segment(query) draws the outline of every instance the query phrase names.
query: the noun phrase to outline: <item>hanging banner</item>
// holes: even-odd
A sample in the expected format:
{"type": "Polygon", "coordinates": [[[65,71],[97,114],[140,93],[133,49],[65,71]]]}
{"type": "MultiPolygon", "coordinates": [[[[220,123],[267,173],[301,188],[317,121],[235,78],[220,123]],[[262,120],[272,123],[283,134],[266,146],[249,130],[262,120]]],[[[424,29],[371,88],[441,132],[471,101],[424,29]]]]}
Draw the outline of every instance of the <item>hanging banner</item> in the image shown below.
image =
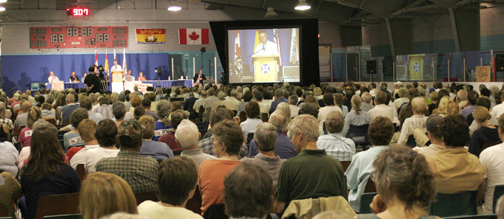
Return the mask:
{"type": "Polygon", "coordinates": [[[138,44],[164,44],[166,41],[166,30],[164,29],[136,29],[136,33],[137,41],[138,44]]]}

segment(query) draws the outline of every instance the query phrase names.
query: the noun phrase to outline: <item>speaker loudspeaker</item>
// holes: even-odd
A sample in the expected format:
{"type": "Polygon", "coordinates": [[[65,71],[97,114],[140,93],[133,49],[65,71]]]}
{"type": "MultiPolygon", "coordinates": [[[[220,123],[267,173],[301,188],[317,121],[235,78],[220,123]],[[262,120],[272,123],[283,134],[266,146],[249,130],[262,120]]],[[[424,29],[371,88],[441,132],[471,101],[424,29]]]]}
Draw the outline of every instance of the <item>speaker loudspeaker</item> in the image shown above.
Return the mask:
{"type": "Polygon", "coordinates": [[[496,65],[495,67],[497,71],[504,71],[504,54],[497,54],[496,57],[496,65]]]}
{"type": "Polygon", "coordinates": [[[369,60],[365,63],[367,63],[367,74],[376,74],[377,72],[376,73],[377,65],[376,60],[369,60]]]}

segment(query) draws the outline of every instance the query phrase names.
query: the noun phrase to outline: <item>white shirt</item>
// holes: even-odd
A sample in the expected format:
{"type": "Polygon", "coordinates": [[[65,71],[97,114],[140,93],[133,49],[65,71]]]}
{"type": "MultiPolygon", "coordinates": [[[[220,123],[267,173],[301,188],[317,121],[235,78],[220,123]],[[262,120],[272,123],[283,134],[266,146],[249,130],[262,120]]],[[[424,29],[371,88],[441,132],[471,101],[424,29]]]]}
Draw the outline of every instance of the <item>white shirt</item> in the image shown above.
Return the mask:
{"type": "Polygon", "coordinates": [[[83,148],[74,155],[70,161],[70,164],[73,169],[76,169],[77,165],[80,164],[85,164],[86,161],[85,156],[86,152],[90,149],[97,148],[100,146],[98,145],[85,145],[85,147],[83,148]]]}
{"type": "Polygon", "coordinates": [[[487,178],[487,183],[485,192],[484,196],[485,202],[482,207],[483,207],[483,214],[493,214],[493,198],[494,194],[495,186],[504,184],[504,171],[502,171],[504,168],[504,156],[501,155],[504,154],[504,143],[502,143],[497,145],[490,147],[482,151],[479,158],[482,166],[485,171],[484,178],[487,178]]]}
{"type": "Polygon", "coordinates": [[[263,43],[258,44],[254,51],[255,55],[279,55],[277,47],[277,44],[271,41],[267,41],[266,44],[261,44],[263,43]]]}
{"type": "Polygon", "coordinates": [[[372,121],[375,117],[382,116],[390,118],[392,122],[394,119],[394,110],[393,108],[383,104],[379,104],[381,105],[377,105],[372,109],[368,111],[368,112],[371,117],[372,121]]]}
{"type": "Polygon", "coordinates": [[[49,76],[48,81],[49,83],[58,82],[60,81],[58,77],[56,76],[49,76]]]}
{"type": "Polygon", "coordinates": [[[401,107],[404,103],[409,103],[409,98],[407,97],[402,97],[398,99],[397,99],[393,102],[396,110],[401,107]]]}
{"type": "Polygon", "coordinates": [[[24,165],[24,161],[28,159],[31,153],[31,148],[30,146],[26,146],[21,149],[21,150],[18,157],[18,169],[20,170],[22,169],[24,165]]]}
{"type": "Polygon", "coordinates": [[[85,152],[85,170],[86,168],[88,174],[90,174],[96,172],[96,170],[95,166],[97,162],[103,158],[116,157],[118,153],[121,150],[115,149],[106,149],[102,147],[98,147],[96,148],[90,149],[85,152]]]}
{"type": "Polygon", "coordinates": [[[426,131],[426,121],[428,117],[424,115],[412,115],[412,116],[406,119],[405,120],[400,133],[400,136],[397,143],[401,145],[405,145],[407,142],[409,136],[413,134],[413,130],[414,130],[418,128],[423,129],[425,133],[426,131]]]}
{"type": "Polygon", "coordinates": [[[122,67],[119,65],[115,65],[111,67],[111,72],[119,71],[123,71],[122,67]]]}
{"type": "Polygon", "coordinates": [[[296,117],[298,115],[300,108],[294,105],[289,105],[291,112],[291,117],[296,117]]]}
{"type": "Polygon", "coordinates": [[[343,113],[342,109],[338,106],[328,106],[321,108],[319,111],[318,117],[319,123],[319,129],[323,130],[323,124],[325,121],[328,113],[332,111],[339,111],[343,116],[343,113]]]}
{"type": "Polygon", "coordinates": [[[205,97],[204,99],[203,97],[195,101],[194,106],[193,104],[193,108],[198,114],[199,112],[200,105],[201,106],[203,106],[206,99],[208,98],[205,97]]]}
{"type": "Polygon", "coordinates": [[[102,119],[103,121],[103,115],[102,115],[99,113],[93,112],[91,109],[90,111],[89,109],[88,114],[89,119],[90,119],[96,122],[97,125],[102,119]]]}
{"type": "Polygon", "coordinates": [[[255,132],[256,127],[261,123],[262,123],[262,120],[257,118],[248,118],[240,124],[240,126],[242,129],[242,130],[244,133],[255,132]]]}
{"type": "Polygon", "coordinates": [[[138,214],[147,216],[151,218],[173,218],[196,219],[203,219],[202,216],[182,207],[172,207],[164,206],[156,202],[151,201],[147,200],[138,205],[138,214]]]}
{"type": "Polygon", "coordinates": [[[493,107],[491,112],[490,113],[492,117],[498,119],[500,115],[504,113],[504,103],[502,103],[493,107]]]}

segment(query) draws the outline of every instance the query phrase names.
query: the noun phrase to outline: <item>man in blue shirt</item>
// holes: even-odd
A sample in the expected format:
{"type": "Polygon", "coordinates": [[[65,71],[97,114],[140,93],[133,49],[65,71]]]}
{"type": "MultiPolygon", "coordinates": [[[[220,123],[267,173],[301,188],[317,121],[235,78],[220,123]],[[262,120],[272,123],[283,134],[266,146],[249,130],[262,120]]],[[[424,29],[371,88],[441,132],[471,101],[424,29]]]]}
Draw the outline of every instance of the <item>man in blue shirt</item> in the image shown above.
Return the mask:
{"type": "Polygon", "coordinates": [[[288,103],[288,100],[285,98],[284,97],[283,91],[280,89],[276,89],[275,92],[275,96],[276,100],[271,103],[271,105],[269,113],[271,114],[275,111],[277,106],[282,102],[288,103]]]}

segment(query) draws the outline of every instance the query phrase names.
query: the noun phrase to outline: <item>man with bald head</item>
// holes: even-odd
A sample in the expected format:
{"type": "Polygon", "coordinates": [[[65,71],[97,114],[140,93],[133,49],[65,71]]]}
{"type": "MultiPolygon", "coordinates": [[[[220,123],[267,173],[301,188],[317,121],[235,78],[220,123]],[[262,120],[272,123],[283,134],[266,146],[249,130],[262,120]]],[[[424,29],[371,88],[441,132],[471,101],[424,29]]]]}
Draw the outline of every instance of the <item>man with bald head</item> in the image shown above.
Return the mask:
{"type": "Polygon", "coordinates": [[[25,126],[27,126],[28,111],[29,111],[32,106],[32,102],[26,100],[22,102],[21,106],[21,110],[20,114],[16,117],[15,126],[18,128],[25,126]]]}
{"type": "MultiPolygon", "coordinates": [[[[278,136],[276,140],[276,143],[274,147],[274,156],[278,156],[282,159],[288,159],[297,155],[297,153],[294,148],[294,145],[290,141],[290,139],[282,132],[287,124],[286,123],[286,117],[284,113],[279,111],[274,111],[271,115],[268,122],[277,128],[278,136]]],[[[256,144],[255,140],[252,140],[249,147],[249,158],[255,157],[259,152],[258,148],[256,144]]]]}
{"type": "Polygon", "coordinates": [[[66,100],[66,105],[60,110],[61,114],[61,117],[63,121],[64,124],[68,118],[69,120],[71,115],[74,110],[80,108],[80,106],[75,103],[75,95],[73,94],[68,94],[66,97],[65,102],[66,100]]]}
{"type": "Polygon", "coordinates": [[[426,121],[428,117],[426,117],[423,113],[426,108],[425,105],[425,99],[422,97],[416,97],[411,100],[413,115],[405,120],[401,130],[399,138],[397,142],[398,144],[402,145],[406,145],[409,136],[412,135],[414,130],[418,128],[424,130],[422,131],[426,132],[426,121]]]}

